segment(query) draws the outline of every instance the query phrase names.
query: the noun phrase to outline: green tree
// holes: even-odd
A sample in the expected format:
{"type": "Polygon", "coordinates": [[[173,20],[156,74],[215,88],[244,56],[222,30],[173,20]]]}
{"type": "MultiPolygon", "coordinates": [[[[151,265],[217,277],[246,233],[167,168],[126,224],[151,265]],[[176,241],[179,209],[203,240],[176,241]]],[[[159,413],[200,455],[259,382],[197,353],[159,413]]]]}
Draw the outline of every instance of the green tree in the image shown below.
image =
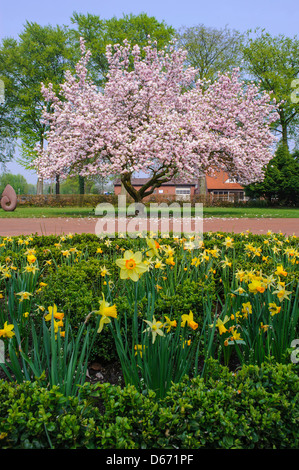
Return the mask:
{"type": "Polygon", "coordinates": [[[88,14],[86,15],[74,12],[71,21],[74,26],[69,32],[72,43],[76,46],[77,51],[80,37],[84,38],[86,43],[86,47],[91,51],[92,55],[89,66],[94,83],[99,85],[103,85],[105,81],[105,77],[108,70],[108,63],[105,54],[107,45],[112,44],[121,43],[126,39],[133,44],[138,44],[141,48],[147,44],[149,35],[152,40],[156,40],[158,48],[165,46],[169,41],[175,37],[175,29],[171,26],[166,25],[164,21],[160,22],[154,17],[149,17],[145,12],[138,15],[129,14],[125,15],[121,18],[113,17],[110,19],[102,19],[97,15],[88,14]]]}
{"type": "Polygon", "coordinates": [[[72,48],[70,44],[66,28],[47,26],[43,27],[35,23],[27,22],[22,33],[17,40],[10,38],[3,39],[0,49],[0,76],[4,80],[7,91],[7,105],[10,111],[5,114],[6,121],[1,121],[1,128],[3,122],[7,133],[21,140],[21,156],[20,161],[25,167],[29,167],[34,155],[34,146],[39,142],[43,147],[45,143],[44,135],[46,128],[42,120],[42,113],[45,102],[41,90],[41,82],[47,85],[50,81],[55,86],[63,82],[65,70],[72,68],[75,62],[72,48]]]}
{"type": "Polygon", "coordinates": [[[254,183],[246,187],[246,193],[249,197],[256,198],[264,198],[270,202],[277,203],[277,202],[282,205],[299,205],[299,164],[298,153],[291,154],[287,146],[281,141],[277,149],[274,157],[270,161],[265,169],[265,173],[264,180],[259,182],[254,183]]]}
{"type": "Polygon", "coordinates": [[[241,65],[241,47],[243,36],[241,33],[235,30],[230,30],[228,27],[217,29],[200,24],[192,27],[182,27],[177,31],[178,45],[188,51],[187,61],[188,65],[197,68],[199,72],[199,78],[213,81],[217,78],[218,72],[225,73],[241,65]]]}
{"type": "Polygon", "coordinates": [[[15,146],[15,138],[17,131],[17,123],[15,114],[12,111],[13,94],[10,86],[6,79],[0,74],[0,164],[4,165],[12,159],[14,154],[15,146]]]}
{"type": "Polygon", "coordinates": [[[292,101],[291,96],[293,90],[292,85],[293,80],[299,77],[299,41],[297,37],[292,38],[280,35],[274,37],[264,31],[259,31],[258,29],[254,32],[257,36],[251,37],[252,30],[248,31],[247,38],[242,48],[242,52],[244,61],[244,69],[252,79],[256,81],[260,88],[268,92],[273,91],[273,96],[279,104],[279,119],[274,126],[274,130],[280,134],[284,144],[288,145],[289,137],[298,133],[299,115],[299,104],[292,101]]]}
{"type": "Polygon", "coordinates": [[[15,175],[10,173],[3,173],[0,177],[0,196],[7,185],[11,185],[15,191],[17,195],[20,194],[28,194],[29,186],[26,179],[23,175],[19,174],[15,175]]]}

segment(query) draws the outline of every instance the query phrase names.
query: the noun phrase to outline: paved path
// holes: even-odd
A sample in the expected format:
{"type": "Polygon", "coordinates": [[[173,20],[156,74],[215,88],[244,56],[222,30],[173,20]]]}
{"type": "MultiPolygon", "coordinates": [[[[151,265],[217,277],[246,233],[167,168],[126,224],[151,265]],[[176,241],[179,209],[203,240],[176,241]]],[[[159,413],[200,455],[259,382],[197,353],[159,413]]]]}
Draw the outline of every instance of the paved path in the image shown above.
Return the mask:
{"type": "MultiPolygon", "coordinates": [[[[92,218],[13,218],[9,219],[5,218],[0,218],[0,236],[8,236],[37,234],[41,235],[77,233],[96,233],[98,219],[92,218]]],[[[266,218],[262,219],[244,218],[212,218],[203,220],[203,232],[213,231],[232,232],[237,233],[249,230],[253,233],[258,234],[265,234],[269,230],[275,233],[282,233],[286,235],[295,235],[299,236],[299,218],[266,218]]],[[[118,228],[116,219],[115,232],[118,228]]],[[[105,232],[113,233],[105,228],[105,232]]],[[[112,226],[113,228],[113,220],[111,219],[112,226]]],[[[132,224],[132,218],[130,223],[132,224]]]]}

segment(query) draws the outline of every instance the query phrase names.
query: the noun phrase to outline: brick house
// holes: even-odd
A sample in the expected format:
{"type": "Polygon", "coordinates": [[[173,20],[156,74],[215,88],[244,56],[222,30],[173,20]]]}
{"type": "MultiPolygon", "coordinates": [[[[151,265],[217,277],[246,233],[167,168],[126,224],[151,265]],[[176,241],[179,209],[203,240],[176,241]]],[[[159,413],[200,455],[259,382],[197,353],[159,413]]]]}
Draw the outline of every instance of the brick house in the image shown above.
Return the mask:
{"type": "MultiPolygon", "coordinates": [[[[156,196],[162,196],[171,197],[175,196],[176,199],[189,199],[196,194],[196,190],[198,185],[198,179],[188,183],[181,180],[175,179],[168,182],[164,183],[159,187],[155,189],[153,195],[156,196]]],[[[150,179],[148,178],[132,178],[132,184],[137,191],[150,179]]],[[[120,180],[116,180],[114,183],[114,191],[115,195],[121,194],[122,189],[120,180]]]]}
{"type": "MultiPolygon", "coordinates": [[[[240,200],[245,200],[245,192],[243,187],[233,179],[230,179],[228,174],[220,169],[215,176],[204,176],[198,179],[195,179],[190,182],[187,182],[181,179],[174,179],[161,185],[160,187],[155,189],[153,195],[160,196],[171,197],[175,196],[175,199],[179,200],[188,200],[194,196],[199,195],[209,195],[216,198],[234,201],[235,199],[240,200]]],[[[147,182],[149,178],[132,178],[132,185],[138,190],[147,182]]],[[[122,193],[122,186],[120,180],[116,180],[114,183],[114,192],[116,196],[122,193]]]]}
{"type": "Polygon", "coordinates": [[[237,200],[246,200],[244,187],[237,182],[235,178],[230,178],[228,174],[222,170],[219,170],[215,176],[206,175],[205,179],[206,181],[206,193],[216,198],[232,201],[237,200]]]}

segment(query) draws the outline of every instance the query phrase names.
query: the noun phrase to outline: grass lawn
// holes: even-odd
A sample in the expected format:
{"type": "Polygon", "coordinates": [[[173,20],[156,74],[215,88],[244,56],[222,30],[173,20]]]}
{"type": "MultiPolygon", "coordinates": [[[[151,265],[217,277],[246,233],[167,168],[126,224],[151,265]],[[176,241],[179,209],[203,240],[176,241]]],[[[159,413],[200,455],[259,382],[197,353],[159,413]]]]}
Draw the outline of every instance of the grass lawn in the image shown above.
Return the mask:
{"type": "MultiPolygon", "coordinates": [[[[205,218],[209,218],[213,217],[218,218],[299,218],[299,208],[254,208],[214,207],[203,207],[203,214],[205,218]]],[[[95,217],[95,213],[94,208],[90,207],[22,207],[18,206],[14,212],[6,212],[0,209],[0,218],[41,218],[45,217],[49,218],[66,217],[73,217],[77,218],[84,217],[95,217]]],[[[115,213],[117,216],[117,209],[115,213]]]]}

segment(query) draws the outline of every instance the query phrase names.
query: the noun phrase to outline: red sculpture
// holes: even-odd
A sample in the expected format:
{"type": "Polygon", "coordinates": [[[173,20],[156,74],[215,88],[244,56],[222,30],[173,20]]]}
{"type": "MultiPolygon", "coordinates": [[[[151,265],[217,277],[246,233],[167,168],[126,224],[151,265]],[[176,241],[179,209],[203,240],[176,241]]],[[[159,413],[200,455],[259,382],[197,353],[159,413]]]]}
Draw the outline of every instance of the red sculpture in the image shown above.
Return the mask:
{"type": "Polygon", "coordinates": [[[12,187],[11,185],[7,185],[4,190],[2,194],[1,201],[1,206],[3,210],[8,211],[14,211],[17,205],[17,196],[15,191],[12,187]]]}

